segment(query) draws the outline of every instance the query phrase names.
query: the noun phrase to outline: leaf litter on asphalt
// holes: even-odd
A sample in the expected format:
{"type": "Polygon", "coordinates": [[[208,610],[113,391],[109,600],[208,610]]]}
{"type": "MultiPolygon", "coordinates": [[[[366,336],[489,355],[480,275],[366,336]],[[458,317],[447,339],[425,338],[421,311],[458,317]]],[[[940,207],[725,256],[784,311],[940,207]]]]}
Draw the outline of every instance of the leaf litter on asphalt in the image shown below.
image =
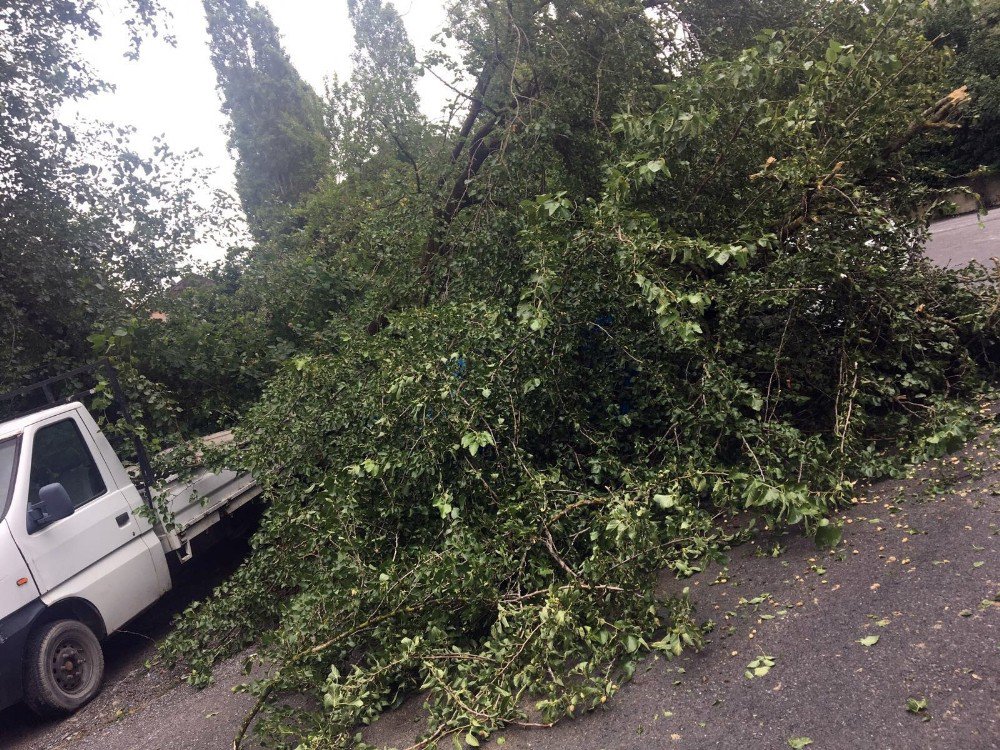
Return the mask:
{"type": "Polygon", "coordinates": [[[755,659],[748,664],[744,676],[748,679],[760,678],[766,675],[776,663],[775,657],[767,655],[762,655],[755,659]]]}
{"type": "Polygon", "coordinates": [[[929,721],[930,717],[925,713],[929,702],[925,699],[919,699],[911,697],[907,699],[906,708],[907,711],[916,715],[920,715],[923,721],[929,721]]]}

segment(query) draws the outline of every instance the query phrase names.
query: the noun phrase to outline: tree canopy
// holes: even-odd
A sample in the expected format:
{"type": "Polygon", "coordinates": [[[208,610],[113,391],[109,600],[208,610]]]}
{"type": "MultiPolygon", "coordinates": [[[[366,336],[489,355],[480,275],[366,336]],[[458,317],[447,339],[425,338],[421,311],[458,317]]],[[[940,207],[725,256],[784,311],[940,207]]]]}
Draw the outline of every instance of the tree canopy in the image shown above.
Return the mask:
{"type": "Polygon", "coordinates": [[[290,209],[314,188],[327,171],[329,160],[329,139],[324,127],[322,101],[294,68],[280,42],[278,31],[266,10],[244,0],[204,0],[211,43],[211,55],[230,124],[230,147],[238,153],[236,175],[237,189],[251,228],[257,239],[266,239],[273,224],[282,222],[290,209]]]}
{"type": "MultiPolygon", "coordinates": [[[[6,355],[2,381],[8,385],[20,384],[27,375],[47,375],[89,358],[91,350],[87,337],[97,329],[115,326],[156,295],[186,261],[186,253],[210,224],[199,187],[202,176],[186,167],[183,156],[172,152],[167,144],[157,143],[153,154],[140,154],[128,146],[128,132],[111,124],[77,123],[65,114],[69,104],[107,88],[77,51],[79,39],[101,34],[97,3],[86,0],[59,0],[51,3],[7,2],[0,11],[0,45],[4,49],[0,93],[0,331],[6,355]]],[[[136,55],[143,38],[162,33],[158,5],[144,0],[124,5],[121,18],[131,31],[130,55],[136,55]]]]}

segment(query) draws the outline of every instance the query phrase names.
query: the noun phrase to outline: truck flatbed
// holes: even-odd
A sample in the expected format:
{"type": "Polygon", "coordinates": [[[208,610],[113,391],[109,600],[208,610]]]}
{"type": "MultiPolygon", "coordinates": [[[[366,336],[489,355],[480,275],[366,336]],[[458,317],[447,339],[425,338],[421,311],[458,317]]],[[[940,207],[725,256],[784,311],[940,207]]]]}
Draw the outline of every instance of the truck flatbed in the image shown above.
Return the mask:
{"type": "Polygon", "coordinates": [[[172,519],[160,540],[167,552],[177,552],[183,562],[190,557],[190,543],[195,538],[260,495],[261,489],[251,476],[227,470],[215,474],[205,470],[191,478],[181,481],[169,482],[156,493],[157,500],[164,497],[172,519]]]}

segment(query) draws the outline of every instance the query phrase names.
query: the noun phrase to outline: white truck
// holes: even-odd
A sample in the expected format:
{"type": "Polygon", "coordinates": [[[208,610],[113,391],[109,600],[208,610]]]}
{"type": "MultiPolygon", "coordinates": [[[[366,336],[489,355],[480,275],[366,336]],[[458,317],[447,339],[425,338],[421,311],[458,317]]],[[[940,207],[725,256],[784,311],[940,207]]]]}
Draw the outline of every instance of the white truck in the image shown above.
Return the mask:
{"type": "MultiPolygon", "coordinates": [[[[61,404],[51,396],[57,377],[16,392],[17,397],[42,388],[50,405],[0,423],[0,710],[22,700],[40,716],[69,714],[97,695],[105,666],[100,641],[152,605],[172,587],[171,569],[187,561],[200,546],[191,543],[214,535],[205,534],[261,494],[259,487],[249,475],[226,471],[215,474],[203,471],[187,481],[172,480],[153,494],[150,465],[137,437],[133,436],[143,479],[138,486],[87,408],[76,398],[61,404]]],[[[121,395],[113,370],[108,366],[115,393],[121,395]]],[[[77,378],[87,367],[69,374],[77,378]]]]}

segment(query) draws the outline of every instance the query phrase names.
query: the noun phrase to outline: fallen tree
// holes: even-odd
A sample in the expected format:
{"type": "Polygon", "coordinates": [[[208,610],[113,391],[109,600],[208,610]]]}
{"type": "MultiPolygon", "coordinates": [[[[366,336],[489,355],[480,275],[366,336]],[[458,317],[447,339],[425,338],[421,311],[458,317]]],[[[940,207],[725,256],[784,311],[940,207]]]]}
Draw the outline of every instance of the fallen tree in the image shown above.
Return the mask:
{"type": "MultiPolygon", "coordinates": [[[[761,34],[754,45],[734,56],[704,60],[683,75],[656,85],[658,104],[617,116],[599,193],[548,192],[509,209],[481,236],[451,214],[453,188],[418,251],[409,283],[436,284],[414,304],[397,304],[372,336],[359,321],[332,322],[327,347],[292,358],[237,430],[239,448],[224,459],[252,470],[271,499],[248,561],[209,601],[190,608],[165,646],[168,657],[188,661],[195,682],[207,679],[213,662],[251,643],[272,671],[249,688],[259,701],[244,725],[302,748],[356,747],[355,730],[415,691],[424,691],[429,715],[425,747],[446,739],[474,746],[500,725],[544,725],[605,703],[650,649],[670,655],[701,644],[704,634],[683,599],[658,600],[653,583],[662,569],[684,577],[724,550],[742,524],[800,527],[823,544],[837,543],[838,531],[828,518],[860,479],[897,471],[908,459],[956,446],[970,430],[962,405],[997,363],[996,279],[935,270],[921,258],[925,208],[934,201],[908,148],[923,131],[946,122],[964,95],[941,99],[947,59],[921,36],[916,3],[891,1],[868,8],[838,4],[819,22],[761,34]],[[517,250],[491,296],[464,278],[490,260],[500,233],[517,250]],[[311,708],[292,708],[283,697],[311,695],[311,708]]],[[[499,148],[474,167],[485,171],[499,148]]]]}

